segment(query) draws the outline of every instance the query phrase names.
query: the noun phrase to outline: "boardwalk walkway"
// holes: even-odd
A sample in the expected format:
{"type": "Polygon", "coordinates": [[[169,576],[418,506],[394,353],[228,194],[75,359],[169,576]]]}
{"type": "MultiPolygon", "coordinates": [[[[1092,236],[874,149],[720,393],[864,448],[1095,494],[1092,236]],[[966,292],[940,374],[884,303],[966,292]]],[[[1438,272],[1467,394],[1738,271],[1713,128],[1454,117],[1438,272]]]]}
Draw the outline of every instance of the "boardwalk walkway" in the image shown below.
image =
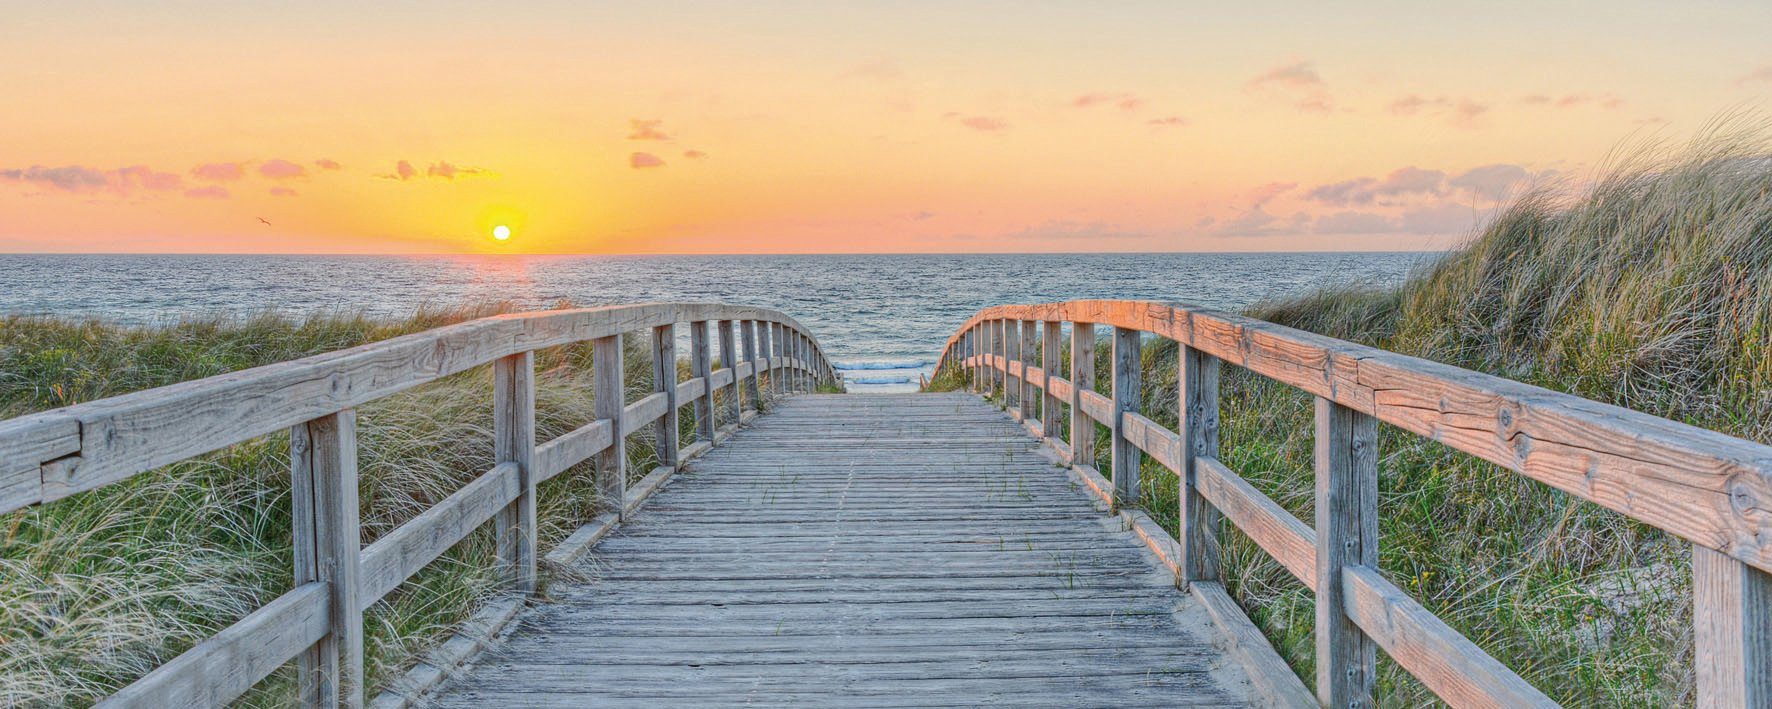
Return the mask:
{"type": "Polygon", "coordinates": [[[1103,515],[1016,423],[972,394],[808,395],[790,399],[690,466],[580,563],[594,581],[552,590],[553,599],[520,620],[511,636],[445,688],[436,703],[446,706],[920,705],[1111,706],[1239,705],[1251,702],[1242,667],[1215,649],[1210,619],[1117,519],[1103,515]]]}

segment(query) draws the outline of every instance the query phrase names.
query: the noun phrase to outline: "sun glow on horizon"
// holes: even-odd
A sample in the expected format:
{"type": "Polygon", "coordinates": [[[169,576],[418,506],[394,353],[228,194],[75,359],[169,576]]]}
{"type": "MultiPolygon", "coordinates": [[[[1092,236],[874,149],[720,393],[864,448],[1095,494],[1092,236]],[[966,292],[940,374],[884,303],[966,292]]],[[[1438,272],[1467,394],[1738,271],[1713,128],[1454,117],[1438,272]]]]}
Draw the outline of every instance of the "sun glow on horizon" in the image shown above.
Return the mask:
{"type": "Polygon", "coordinates": [[[508,240],[511,236],[511,230],[508,226],[500,224],[494,227],[492,234],[494,239],[501,241],[508,240]]]}

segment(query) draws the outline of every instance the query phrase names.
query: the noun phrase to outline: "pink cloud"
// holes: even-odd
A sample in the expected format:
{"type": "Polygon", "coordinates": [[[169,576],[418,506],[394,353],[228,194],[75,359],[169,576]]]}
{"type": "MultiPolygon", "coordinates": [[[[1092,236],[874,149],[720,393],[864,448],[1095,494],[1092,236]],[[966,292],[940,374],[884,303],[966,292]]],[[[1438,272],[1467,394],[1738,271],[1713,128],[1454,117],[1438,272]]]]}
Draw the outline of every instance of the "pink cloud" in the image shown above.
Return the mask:
{"type": "Polygon", "coordinates": [[[230,195],[229,191],[224,187],[219,185],[212,185],[185,191],[184,196],[195,199],[228,199],[230,195]]]}
{"type": "Polygon", "coordinates": [[[1542,94],[1531,94],[1523,97],[1518,101],[1524,105],[1537,106],[1546,106],[1562,109],[1569,109],[1592,105],[1608,110],[1614,110],[1622,107],[1626,101],[1611,93],[1593,94],[1582,92],[1575,92],[1557,96],[1542,94]]]}
{"type": "Polygon", "coordinates": [[[379,175],[377,176],[385,179],[404,181],[408,181],[418,176],[418,170],[407,160],[399,160],[396,164],[393,172],[379,175]]]}
{"type": "Polygon", "coordinates": [[[694,160],[699,160],[707,158],[709,156],[706,152],[699,150],[692,149],[684,152],[683,157],[694,160]]]}
{"type": "Polygon", "coordinates": [[[140,191],[170,191],[181,187],[184,179],[178,174],[160,171],[144,165],[137,165],[108,170],[76,165],[53,167],[36,165],[26,168],[0,169],[0,180],[25,183],[71,193],[110,193],[121,196],[140,191]]]}
{"type": "Polygon", "coordinates": [[[218,182],[239,180],[245,175],[243,163],[233,162],[202,164],[192,169],[191,174],[198,179],[218,182]]]}
{"type": "Polygon", "coordinates": [[[278,186],[270,189],[269,194],[273,196],[282,197],[293,197],[298,195],[297,191],[288,187],[278,186]]]}
{"type": "Polygon", "coordinates": [[[1761,66],[1739,78],[1736,83],[1739,85],[1746,85],[1752,83],[1772,83],[1772,64],[1761,66]]]}
{"type": "Polygon", "coordinates": [[[1078,96],[1071,102],[1072,106],[1079,108],[1087,108],[1103,105],[1112,105],[1123,111],[1134,111],[1144,106],[1144,100],[1136,95],[1128,92],[1093,92],[1078,96]]]}
{"type": "Polygon", "coordinates": [[[444,161],[440,161],[429,166],[426,171],[427,176],[450,180],[460,177],[468,177],[482,175],[487,172],[480,168],[460,166],[444,161]]]}
{"type": "Polygon", "coordinates": [[[627,140],[636,140],[659,141],[670,140],[669,136],[660,130],[663,121],[655,119],[630,119],[631,133],[627,136],[627,140]]]}
{"type": "Polygon", "coordinates": [[[301,165],[282,159],[272,159],[259,166],[257,171],[264,177],[278,180],[295,178],[305,176],[306,170],[301,165]]]}
{"type": "Polygon", "coordinates": [[[1489,110],[1489,106],[1469,98],[1453,98],[1446,96],[1424,96],[1412,93],[1400,97],[1389,104],[1387,109],[1391,114],[1401,116],[1411,116],[1423,114],[1434,116],[1445,116],[1453,125],[1463,128],[1472,128],[1477,126],[1477,118],[1489,110]]]}
{"type": "Polygon", "coordinates": [[[1334,110],[1334,101],[1327,89],[1327,85],[1310,61],[1300,61],[1276,67],[1250,80],[1246,87],[1254,91],[1287,97],[1300,112],[1327,114],[1334,110]]]}
{"type": "Polygon", "coordinates": [[[173,173],[156,171],[146,166],[139,165],[118,169],[120,187],[126,189],[133,187],[156,191],[166,191],[176,189],[182,186],[182,177],[173,173]]]}
{"type": "Polygon", "coordinates": [[[630,155],[629,163],[631,168],[638,169],[658,168],[666,165],[662,160],[653,154],[642,152],[635,152],[630,155]]]}
{"type": "Polygon", "coordinates": [[[982,116],[972,116],[961,119],[961,124],[968,128],[981,132],[996,133],[1004,131],[1009,127],[1007,122],[999,118],[982,116]]]}
{"type": "Polygon", "coordinates": [[[323,158],[315,161],[314,164],[321,169],[330,170],[338,170],[342,169],[342,165],[337,161],[323,158]]]}
{"type": "Polygon", "coordinates": [[[1146,122],[1149,126],[1180,127],[1189,125],[1190,121],[1184,117],[1180,116],[1168,116],[1164,117],[1151,119],[1146,122]]]}

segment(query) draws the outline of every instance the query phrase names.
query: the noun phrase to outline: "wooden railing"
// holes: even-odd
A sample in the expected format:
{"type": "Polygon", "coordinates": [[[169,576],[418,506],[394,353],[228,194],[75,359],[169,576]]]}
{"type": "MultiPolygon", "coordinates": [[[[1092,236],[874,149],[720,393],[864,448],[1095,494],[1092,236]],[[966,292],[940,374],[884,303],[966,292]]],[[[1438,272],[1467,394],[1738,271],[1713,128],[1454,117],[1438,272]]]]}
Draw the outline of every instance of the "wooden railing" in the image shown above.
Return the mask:
{"type": "Polygon", "coordinates": [[[971,318],[947,342],[937,368],[967,367],[976,390],[1002,393],[1007,408],[1070,460],[1073,469],[1115,505],[1138,506],[1140,455],[1148,455],[1178,475],[1180,541],[1144,518],[1139,534],[1162,535],[1179,582],[1221,599],[1215,533],[1225,517],[1316,594],[1316,699],[1326,707],[1371,706],[1377,648],[1454,706],[1555,706],[1552,700],[1448,626],[1378,572],[1378,421],[1424,436],[1679,536],[1692,543],[1698,705],[1772,707],[1772,447],[1493,376],[1197,307],[1129,301],[1075,301],[987,308],[971,318]],[[1227,362],[1315,395],[1315,527],[1303,523],[1230,470],[1219,458],[1219,363],[1227,362]],[[1145,332],[1179,344],[1179,431],[1169,431],[1140,414],[1140,345],[1145,332]],[[1112,388],[1099,394],[1093,382],[1097,324],[1112,327],[1112,388]],[[1061,363],[1062,323],[1071,323],[1069,379],[1032,365],[1036,332],[1042,332],[1040,362],[1061,363]],[[1111,483],[1093,469],[1095,422],[1112,431],[1111,483]],[[1059,404],[1070,405],[1070,445],[1059,440],[1059,404]]]}
{"type": "Polygon", "coordinates": [[[715,391],[731,389],[722,400],[729,420],[741,421],[758,410],[760,373],[775,392],[806,391],[838,380],[816,339],[797,321],[773,310],[714,304],[667,303],[515,314],[485,318],[336,352],[125,395],[0,422],[0,514],[119,482],[143,472],[285,429],[291,431],[295,588],[116,693],[104,706],[218,706],[241,694],[291,659],[297,659],[304,704],[359,706],[363,705],[363,611],[490,519],[494,525],[499,559],[510,587],[525,594],[536,590],[536,485],[581,461],[597,458],[596,485],[614,510],[586,529],[606,530],[685,461],[710,448],[728,433],[715,430],[715,391]],[[355,406],[489,362],[494,366],[495,465],[442,501],[366,547],[360,546],[355,406]],[[550,442],[535,444],[534,350],[592,341],[595,420],[550,442]],[[624,406],[622,334],[649,331],[656,391],[624,406]],[[628,490],[624,441],[629,434],[656,423],[659,468],[628,490]],[[678,382],[675,326],[689,323],[693,376],[678,382]],[[677,409],[693,401],[699,441],[679,449],[677,409]]]}

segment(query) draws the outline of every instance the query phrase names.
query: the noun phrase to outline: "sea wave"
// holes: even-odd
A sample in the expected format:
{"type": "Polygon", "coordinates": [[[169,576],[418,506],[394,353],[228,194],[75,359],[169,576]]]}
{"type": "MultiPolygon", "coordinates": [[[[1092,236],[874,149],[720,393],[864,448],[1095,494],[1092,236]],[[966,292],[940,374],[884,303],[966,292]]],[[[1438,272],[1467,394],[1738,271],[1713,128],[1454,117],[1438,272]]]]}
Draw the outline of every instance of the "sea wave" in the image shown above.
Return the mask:
{"type": "Polygon", "coordinates": [[[837,362],[832,365],[835,369],[845,371],[888,370],[917,369],[933,365],[934,361],[926,360],[911,360],[907,361],[873,361],[851,362],[837,362]]]}
{"type": "Polygon", "coordinates": [[[912,379],[908,376],[901,377],[845,377],[844,382],[849,384],[868,385],[905,384],[911,383],[912,379]]]}

